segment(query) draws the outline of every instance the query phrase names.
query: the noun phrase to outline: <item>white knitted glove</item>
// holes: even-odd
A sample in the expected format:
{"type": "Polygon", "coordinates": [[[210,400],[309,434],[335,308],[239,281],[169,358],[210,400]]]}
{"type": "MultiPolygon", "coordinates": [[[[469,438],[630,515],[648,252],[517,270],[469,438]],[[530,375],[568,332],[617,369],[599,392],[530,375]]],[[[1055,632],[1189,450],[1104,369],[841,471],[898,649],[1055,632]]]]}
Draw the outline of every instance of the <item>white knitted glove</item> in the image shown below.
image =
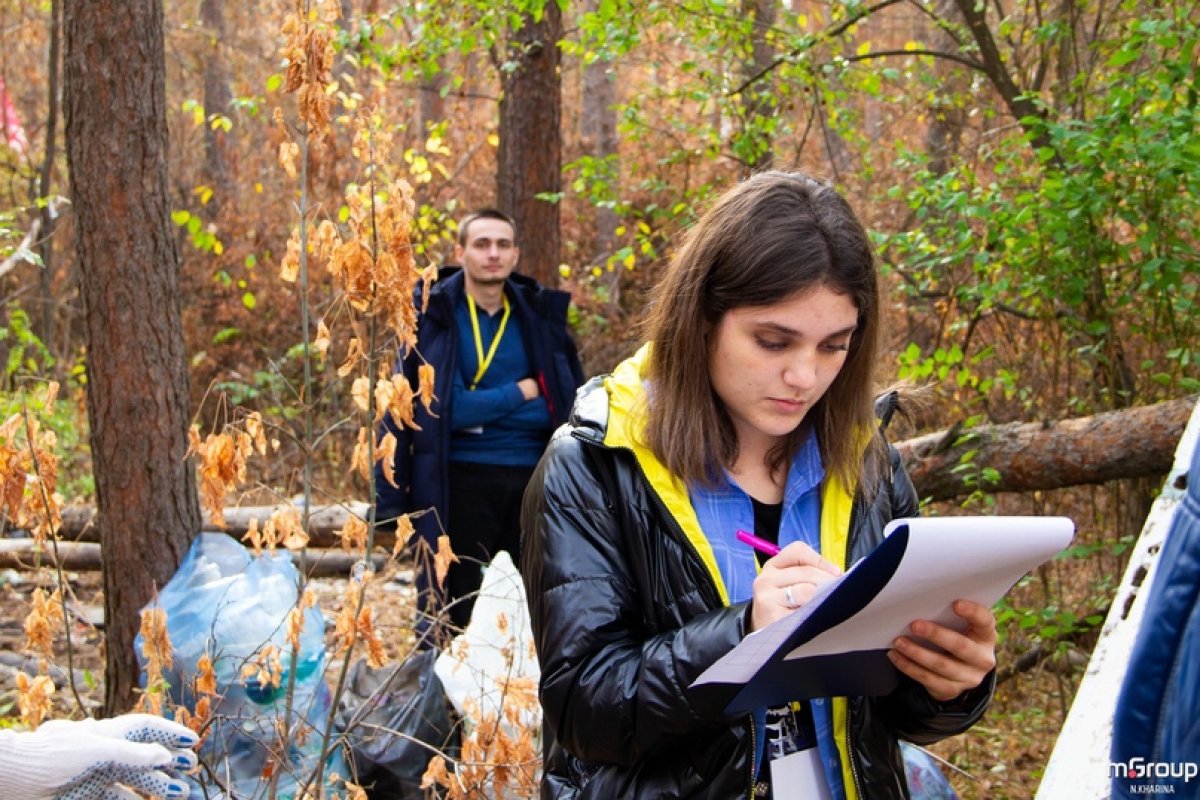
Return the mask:
{"type": "Polygon", "coordinates": [[[160,770],[167,769],[185,771],[195,768],[197,761],[195,753],[188,749],[197,743],[198,737],[188,728],[160,717],[143,714],[127,714],[110,719],[73,721],[57,720],[46,722],[33,732],[0,731],[0,798],[17,800],[124,800],[149,795],[175,800],[187,796],[189,790],[185,782],[160,770]]]}

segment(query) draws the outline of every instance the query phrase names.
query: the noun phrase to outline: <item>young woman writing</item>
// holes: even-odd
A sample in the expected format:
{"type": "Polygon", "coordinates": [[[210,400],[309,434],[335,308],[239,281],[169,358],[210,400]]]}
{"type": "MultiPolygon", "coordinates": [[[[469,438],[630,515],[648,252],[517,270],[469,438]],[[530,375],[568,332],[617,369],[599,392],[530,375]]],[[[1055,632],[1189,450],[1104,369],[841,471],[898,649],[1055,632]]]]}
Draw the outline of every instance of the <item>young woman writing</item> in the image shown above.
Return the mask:
{"type": "Polygon", "coordinates": [[[917,514],[917,498],[894,450],[877,434],[872,391],[881,313],[877,271],[867,236],[846,202],[833,189],[800,173],[759,173],[726,192],[686,236],[653,295],[646,327],[648,342],[636,355],[581,390],[570,422],[556,433],[525,494],[523,568],[542,673],[540,690],[547,740],[543,798],[823,797],[874,800],[908,797],[898,739],[924,744],[963,731],[982,716],[994,683],[995,620],[988,608],[961,600],[956,606],[966,633],[917,619],[889,654],[903,678],[900,689],[885,697],[822,698],[730,717],[718,697],[688,689],[693,680],[743,638],[803,605],[820,586],[876,546],[889,519],[917,514]],[[742,529],[781,547],[769,559],[736,538],[742,529]]]}

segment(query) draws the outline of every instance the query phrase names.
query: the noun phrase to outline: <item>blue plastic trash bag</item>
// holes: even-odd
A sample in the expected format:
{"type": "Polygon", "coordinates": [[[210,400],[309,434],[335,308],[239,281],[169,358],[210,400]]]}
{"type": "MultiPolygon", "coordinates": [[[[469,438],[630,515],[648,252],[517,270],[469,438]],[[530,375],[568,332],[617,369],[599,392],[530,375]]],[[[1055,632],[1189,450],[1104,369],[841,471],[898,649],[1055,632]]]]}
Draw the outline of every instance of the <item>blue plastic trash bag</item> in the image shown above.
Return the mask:
{"type": "MultiPolygon", "coordinates": [[[[197,698],[192,689],[201,656],[208,655],[215,669],[218,698],[213,698],[212,722],[200,755],[230,794],[216,792],[203,769],[194,777],[192,797],[226,797],[243,800],[268,796],[269,775],[280,766],[270,756],[278,747],[276,722],[285,717],[291,648],[287,640],[287,616],[298,600],[298,572],[285,552],[257,557],[228,535],[203,532],[195,541],[173,578],[149,606],[165,609],[174,662],[172,670],[166,674],[172,701],[193,711],[197,698]],[[243,677],[243,666],[254,663],[268,643],[277,647],[284,671],[278,686],[261,683],[256,676],[243,677]]],[[[300,787],[315,774],[332,699],[324,678],[324,621],[317,608],[305,610],[292,698],[290,726],[293,732],[276,786],[276,798],[293,798],[300,787]]],[[[325,773],[350,774],[336,749],[326,765],[325,773]]],[[[140,634],[136,643],[138,658],[142,659],[140,634]]]]}
{"type": "Polygon", "coordinates": [[[958,800],[958,796],[933,757],[923,749],[902,741],[900,747],[903,758],[909,792],[913,800],[958,800]]]}

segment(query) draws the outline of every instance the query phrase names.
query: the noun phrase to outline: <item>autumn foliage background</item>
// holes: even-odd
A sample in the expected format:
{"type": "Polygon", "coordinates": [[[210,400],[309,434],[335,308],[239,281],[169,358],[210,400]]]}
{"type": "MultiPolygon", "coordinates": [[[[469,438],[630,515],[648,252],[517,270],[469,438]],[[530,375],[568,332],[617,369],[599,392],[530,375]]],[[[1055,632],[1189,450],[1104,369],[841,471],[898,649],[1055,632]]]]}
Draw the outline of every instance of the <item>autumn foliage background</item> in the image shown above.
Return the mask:
{"type": "MultiPolygon", "coordinates": [[[[977,6],[972,2],[626,2],[597,0],[560,6],[562,187],[541,197],[558,208],[559,263],[526,265],[574,294],[573,325],[589,375],[606,371],[633,347],[643,295],[670,254],[672,239],[721,187],[757,168],[801,168],[837,182],[875,237],[889,287],[890,347],[880,378],[933,383],[932,399],[908,431],[1076,416],[1177,397],[1200,390],[1195,363],[1200,138],[1197,134],[1197,10],[1188,2],[1087,1],[1051,7],[1032,0],[977,6]]],[[[253,547],[304,548],[311,507],[371,498],[371,464],[390,447],[367,433],[385,412],[403,420],[414,402],[432,403],[430,375],[415,387],[389,374],[397,348],[412,343],[412,289],[446,261],[461,214],[495,202],[501,148],[520,144],[497,120],[501,85],[518,64],[504,47],[547,7],[533,0],[393,6],[374,1],[249,4],[207,0],[164,4],[171,219],[181,260],[180,286],[199,487],[212,526],[225,506],[290,504],[247,537],[253,547]]],[[[92,502],[94,482],[87,445],[85,340],[63,148],[50,148],[53,25],[59,5],[0,0],[0,74],[29,141],[24,149],[0,146],[0,354],[3,358],[0,509],[12,526],[50,535],[63,505],[92,502]]],[[[1032,794],[1131,543],[1159,482],[1153,478],[1023,495],[989,493],[990,467],[968,456],[955,468],[971,478],[972,494],[929,509],[1070,514],[1081,527],[1076,549],[1031,577],[997,611],[1004,628],[1003,661],[1044,650],[1029,670],[1010,673],[985,724],[937,749],[974,778],[953,777],[965,797],[1023,797],[1032,794]]],[[[340,586],[330,647],[349,656],[361,644],[377,663],[407,655],[408,609],[376,606],[368,581],[340,586]]],[[[30,604],[29,649],[57,662],[72,658],[56,637],[69,578],[49,574],[20,595],[30,604]]],[[[0,698],[0,709],[28,717],[73,711],[44,676],[20,679],[20,709],[0,698]]],[[[341,531],[346,548],[364,554],[377,544],[370,511],[341,531]]],[[[268,652],[253,667],[278,679],[284,654],[268,652]]],[[[303,586],[299,608],[317,598],[303,586]]]]}

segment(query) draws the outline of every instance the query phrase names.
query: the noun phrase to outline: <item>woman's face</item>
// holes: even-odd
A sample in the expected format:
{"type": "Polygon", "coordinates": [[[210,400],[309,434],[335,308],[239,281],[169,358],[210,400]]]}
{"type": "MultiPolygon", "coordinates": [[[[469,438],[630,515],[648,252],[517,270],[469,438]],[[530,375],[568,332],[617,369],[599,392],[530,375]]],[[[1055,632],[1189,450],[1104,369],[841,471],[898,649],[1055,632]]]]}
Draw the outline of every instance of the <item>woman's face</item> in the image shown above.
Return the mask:
{"type": "Polygon", "coordinates": [[[740,452],[766,453],[778,440],[795,430],[833,382],[845,362],[852,333],[856,327],[858,311],[850,296],[820,286],[789,296],[772,305],[734,308],[726,313],[715,329],[709,351],[709,372],[712,385],[731,418],[737,434],[740,452]]]}

